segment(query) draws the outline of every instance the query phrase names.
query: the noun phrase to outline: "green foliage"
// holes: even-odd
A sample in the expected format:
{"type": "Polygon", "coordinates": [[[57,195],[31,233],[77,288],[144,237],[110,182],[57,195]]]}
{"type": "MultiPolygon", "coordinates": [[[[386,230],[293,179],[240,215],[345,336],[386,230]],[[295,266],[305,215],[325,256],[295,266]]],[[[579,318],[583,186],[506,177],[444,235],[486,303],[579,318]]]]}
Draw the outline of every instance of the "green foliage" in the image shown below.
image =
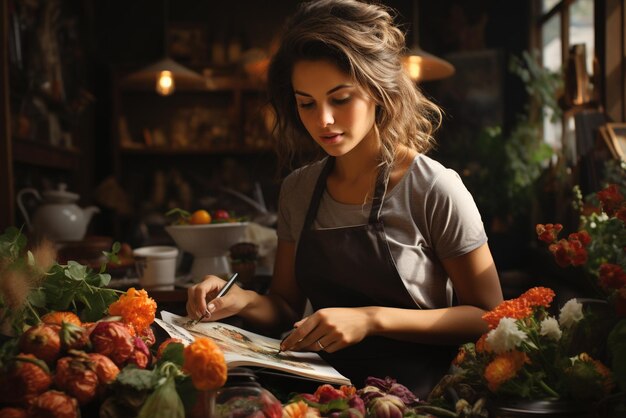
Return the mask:
{"type": "Polygon", "coordinates": [[[463,180],[474,197],[481,213],[489,217],[500,217],[515,216],[525,212],[537,190],[537,184],[554,153],[551,147],[544,141],[542,128],[543,112],[547,112],[552,119],[559,119],[561,112],[556,99],[562,83],[560,74],[542,68],[530,53],[524,52],[521,58],[514,57],[510,63],[509,70],[522,80],[531,99],[532,106],[527,106],[523,114],[518,115],[515,125],[506,133],[501,126],[485,127],[476,137],[465,146],[455,151],[462,159],[463,167],[456,167],[463,175],[463,180]],[[539,113],[534,111],[541,108],[539,113]]]}
{"type": "Polygon", "coordinates": [[[626,319],[622,319],[612,330],[608,338],[608,346],[610,354],[613,373],[613,376],[616,380],[622,392],[626,392],[626,319]]]}
{"type": "Polygon", "coordinates": [[[557,92],[563,88],[563,75],[559,72],[554,72],[540,66],[537,51],[532,52],[524,51],[521,59],[518,57],[512,57],[509,65],[509,70],[520,78],[524,82],[526,91],[531,98],[536,101],[536,105],[545,106],[544,111],[549,111],[552,122],[559,121],[562,113],[558,102],[558,96],[557,92]]]}
{"type": "MultiPolygon", "coordinates": [[[[97,271],[71,260],[65,266],[55,262],[45,273],[36,264],[32,253],[27,250],[27,238],[16,228],[10,227],[0,237],[0,281],[8,280],[8,274],[13,271],[18,272],[25,278],[38,277],[31,282],[37,285],[28,290],[25,300],[17,307],[8,305],[5,293],[0,292],[0,322],[9,321],[15,333],[20,334],[25,326],[37,324],[46,312],[70,310],[78,314],[82,320],[91,322],[101,319],[105,314],[109,305],[117,299],[120,291],[108,288],[111,276],[105,273],[106,263],[97,271]]],[[[109,253],[105,251],[105,255],[115,257],[121,245],[117,242],[109,253]]]]}

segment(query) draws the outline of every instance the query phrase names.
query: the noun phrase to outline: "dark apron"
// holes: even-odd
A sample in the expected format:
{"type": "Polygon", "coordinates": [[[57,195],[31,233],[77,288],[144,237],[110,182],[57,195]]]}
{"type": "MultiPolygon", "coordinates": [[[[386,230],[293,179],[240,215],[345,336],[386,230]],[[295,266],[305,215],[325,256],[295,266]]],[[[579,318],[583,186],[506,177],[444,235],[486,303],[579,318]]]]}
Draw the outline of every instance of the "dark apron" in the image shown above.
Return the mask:
{"type": "MultiPolygon", "coordinates": [[[[368,224],[338,228],[318,230],[312,228],[326,184],[327,178],[334,165],[334,158],[329,156],[314,190],[298,245],[295,263],[296,279],[315,310],[331,307],[352,307],[375,306],[420,309],[409,294],[397,270],[389,248],[380,214],[386,190],[384,169],[378,174],[368,224]]],[[[321,356],[341,373],[350,379],[355,386],[362,387],[367,376],[383,378],[389,376],[411,389],[419,398],[424,398],[446,372],[457,347],[428,345],[396,340],[384,337],[374,336],[334,353],[319,352],[321,356]]]]}

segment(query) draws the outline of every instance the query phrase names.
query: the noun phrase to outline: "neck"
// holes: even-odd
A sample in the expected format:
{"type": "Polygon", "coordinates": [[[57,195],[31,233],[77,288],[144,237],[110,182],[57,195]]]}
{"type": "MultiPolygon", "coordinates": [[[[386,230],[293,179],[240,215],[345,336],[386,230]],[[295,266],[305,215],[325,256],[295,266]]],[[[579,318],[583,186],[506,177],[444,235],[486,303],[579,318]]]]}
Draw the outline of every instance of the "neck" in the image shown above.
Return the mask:
{"type": "Polygon", "coordinates": [[[334,174],[338,179],[349,180],[353,180],[377,171],[376,169],[380,161],[381,145],[376,130],[373,128],[369,135],[365,138],[351,151],[343,156],[337,157],[334,170],[334,174]]]}

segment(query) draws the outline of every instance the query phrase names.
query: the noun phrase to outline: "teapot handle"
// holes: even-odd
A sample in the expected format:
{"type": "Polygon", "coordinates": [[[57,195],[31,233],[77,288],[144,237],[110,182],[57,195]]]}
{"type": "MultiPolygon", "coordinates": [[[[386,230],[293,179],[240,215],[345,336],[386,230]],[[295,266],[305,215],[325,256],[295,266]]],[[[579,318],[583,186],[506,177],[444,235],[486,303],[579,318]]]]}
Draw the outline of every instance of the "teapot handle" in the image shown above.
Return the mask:
{"type": "Polygon", "coordinates": [[[17,197],[17,203],[20,210],[26,222],[28,228],[32,233],[33,228],[27,211],[23,203],[22,199],[25,194],[33,194],[38,200],[42,200],[41,196],[37,190],[33,188],[24,188],[18,192],[17,197]]]}

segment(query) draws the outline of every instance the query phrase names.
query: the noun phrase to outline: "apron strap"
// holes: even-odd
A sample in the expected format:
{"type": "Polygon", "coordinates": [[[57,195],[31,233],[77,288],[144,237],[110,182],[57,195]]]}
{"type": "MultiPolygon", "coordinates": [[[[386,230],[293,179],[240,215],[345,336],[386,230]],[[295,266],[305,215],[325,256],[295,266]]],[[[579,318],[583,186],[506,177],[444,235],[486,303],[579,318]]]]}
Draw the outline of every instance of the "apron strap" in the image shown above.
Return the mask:
{"type": "Polygon", "coordinates": [[[386,194],[387,188],[387,181],[388,165],[384,164],[379,170],[376,181],[373,200],[369,217],[369,224],[374,224],[379,222],[380,216],[382,209],[383,201],[386,194]]]}
{"type": "Polygon", "coordinates": [[[303,227],[303,230],[308,230],[312,224],[316,216],[321,201],[321,197],[326,187],[326,180],[335,163],[335,157],[329,156],[319,176],[314,190],[311,199],[303,227]]]}

